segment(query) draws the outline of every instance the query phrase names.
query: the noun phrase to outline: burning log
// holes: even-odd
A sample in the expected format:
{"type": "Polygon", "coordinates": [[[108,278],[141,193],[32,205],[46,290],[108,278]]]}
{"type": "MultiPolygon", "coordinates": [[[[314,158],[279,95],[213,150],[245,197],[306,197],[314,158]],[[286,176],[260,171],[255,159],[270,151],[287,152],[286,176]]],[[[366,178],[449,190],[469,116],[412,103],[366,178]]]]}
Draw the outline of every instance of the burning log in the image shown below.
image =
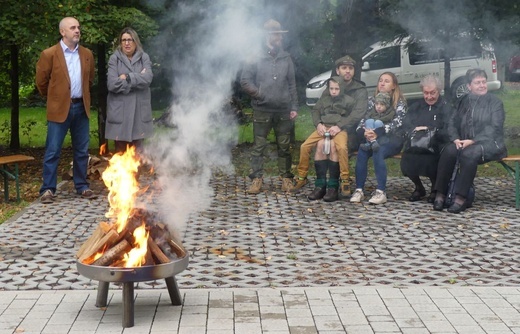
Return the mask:
{"type": "Polygon", "coordinates": [[[123,240],[103,253],[101,257],[92,263],[92,265],[99,266],[107,266],[123,257],[125,253],[129,252],[132,248],[131,244],[125,239],[123,240]]]}
{"type": "Polygon", "coordinates": [[[84,262],[88,259],[91,258],[102,249],[109,248],[119,238],[119,234],[115,230],[111,230],[103,236],[83,252],[79,258],[79,262],[84,262]]]}

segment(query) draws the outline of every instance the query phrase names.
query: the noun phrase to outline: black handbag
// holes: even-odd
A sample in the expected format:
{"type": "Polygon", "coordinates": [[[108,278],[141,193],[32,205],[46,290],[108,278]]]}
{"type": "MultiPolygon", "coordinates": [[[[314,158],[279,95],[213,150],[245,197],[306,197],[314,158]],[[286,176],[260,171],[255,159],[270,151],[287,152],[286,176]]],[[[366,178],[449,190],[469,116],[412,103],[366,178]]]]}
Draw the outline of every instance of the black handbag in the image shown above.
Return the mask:
{"type": "Polygon", "coordinates": [[[435,153],[435,139],[436,129],[429,129],[425,130],[417,130],[419,131],[414,130],[410,135],[407,142],[405,149],[406,152],[417,153],[435,153]]]}

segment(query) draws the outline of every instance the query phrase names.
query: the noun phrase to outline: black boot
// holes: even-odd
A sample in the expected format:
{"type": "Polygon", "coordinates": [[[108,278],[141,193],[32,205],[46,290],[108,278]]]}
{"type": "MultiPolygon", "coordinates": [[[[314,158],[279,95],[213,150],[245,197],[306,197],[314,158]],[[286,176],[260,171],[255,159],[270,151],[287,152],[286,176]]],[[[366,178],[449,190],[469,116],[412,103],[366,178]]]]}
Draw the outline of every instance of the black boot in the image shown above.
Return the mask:
{"type": "Polygon", "coordinates": [[[421,200],[421,198],[425,196],[426,192],[424,187],[421,181],[419,176],[409,176],[410,180],[411,179],[415,186],[415,188],[413,192],[409,198],[409,201],[413,202],[421,200]]]}
{"type": "Polygon", "coordinates": [[[317,187],[307,196],[309,200],[317,200],[322,199],[325,195],[327,191],[326,185],[325,187],[317,187]]]}
{"type": "Polygon", "coordinates": [[[332,202],[338,200],[339,177],[340,173],[339,162],[329,161],[328,165],[329,175],[329,179],[327,183],[327,190],[325,195],[322,199],[326,202],[332,202]]]}
{"type": "Polygon", "coordinates": [[[319,160],[315,162],[316,178],[315,184],[315,188],[308,196],[308,200],[318,200],[323,198],[326,192],[327,187],[326,186],[326,178],[328,166],[328,160],[319,160]]]}

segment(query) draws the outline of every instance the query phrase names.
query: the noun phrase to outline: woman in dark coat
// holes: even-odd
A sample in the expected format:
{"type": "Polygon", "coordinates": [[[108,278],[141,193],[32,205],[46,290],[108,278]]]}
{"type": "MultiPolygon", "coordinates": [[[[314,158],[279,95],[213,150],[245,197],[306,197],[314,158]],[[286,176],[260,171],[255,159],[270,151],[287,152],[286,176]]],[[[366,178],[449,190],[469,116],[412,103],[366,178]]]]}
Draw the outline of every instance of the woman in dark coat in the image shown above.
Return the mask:
{"type": "Polygon", "coordinates": [[[507,156],[507,152],[504,141],[503,128],[505,117],[505,113],[502,101],[487,91],[487,74],[482,69],[469,69],[466,74],[467,85],[470,93],[463,97],[458,106],[457,110],[450,119],[448,127],[448,135],[451,143],[447,145],[441,154],[435,188],[437,192],[433,207],[436,211],[442,211],[449,181],[456,163],[458,149],[461,150],[459,155],[460,171],[455,183],[455,198],[453,204],[448,208],[448,212],[459,213],[465,210],[469,190],[476,175],[478,165],[490,161],[499,160],[507,156]]]}
{"type": "Polygon", "coordinates": [[[127,145],[139,147],[145,138],[151,137],[153,130],[150,85],[153,79],[152,64],[149,56],[143,50],[137,33],[132,28],[125,28],[119,35],[117,48],[109,59],[107,81],[109,94],[107,100],[107,119],[105,133],[105,138],[115,140],[116,152],[122,152],[126,150],[127,145]]]}
{"type": "Polygon", "coordinates": [[[424,99],[418,101],[411,105],[403,121],[403,128],[408,139],[416,132],[423,130],[429,130],[434,131],[433,144],[432,151],[420,151],[409,148],[406,142],[401,161],[401,170],[403,174],[411,179],[415,186],[414,190],[409,198],[410,202],[418,201],[426,195],[426,191],[421,181],[420,176],[428,177],[431,182],[431,190],[428,198],[428,202],[433,203],[435,196],[434,186],[436,181],[437,167],[441,149],[448,141],[445,124],[452,113],[451,105],[446,102],[440,95],[443,87],[440,80],[437,76],[429,75],[421,80],[420,84],[423,94],[424,99]]]}

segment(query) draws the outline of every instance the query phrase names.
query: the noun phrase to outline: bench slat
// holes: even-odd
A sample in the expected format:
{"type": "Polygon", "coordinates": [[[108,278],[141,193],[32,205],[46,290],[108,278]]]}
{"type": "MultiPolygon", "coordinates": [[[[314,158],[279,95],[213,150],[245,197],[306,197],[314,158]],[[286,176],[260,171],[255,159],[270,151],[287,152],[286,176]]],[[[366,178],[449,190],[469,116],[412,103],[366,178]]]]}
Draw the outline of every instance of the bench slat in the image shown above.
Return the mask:
{"type": "Polygon", "coordinates": [[[30,156],[22,155],[11,155],[9,156],[4,156],[0,157],[0,165],[8,164],[12,163],[25,162],[34,160],[34,157],[30,156]]]}

